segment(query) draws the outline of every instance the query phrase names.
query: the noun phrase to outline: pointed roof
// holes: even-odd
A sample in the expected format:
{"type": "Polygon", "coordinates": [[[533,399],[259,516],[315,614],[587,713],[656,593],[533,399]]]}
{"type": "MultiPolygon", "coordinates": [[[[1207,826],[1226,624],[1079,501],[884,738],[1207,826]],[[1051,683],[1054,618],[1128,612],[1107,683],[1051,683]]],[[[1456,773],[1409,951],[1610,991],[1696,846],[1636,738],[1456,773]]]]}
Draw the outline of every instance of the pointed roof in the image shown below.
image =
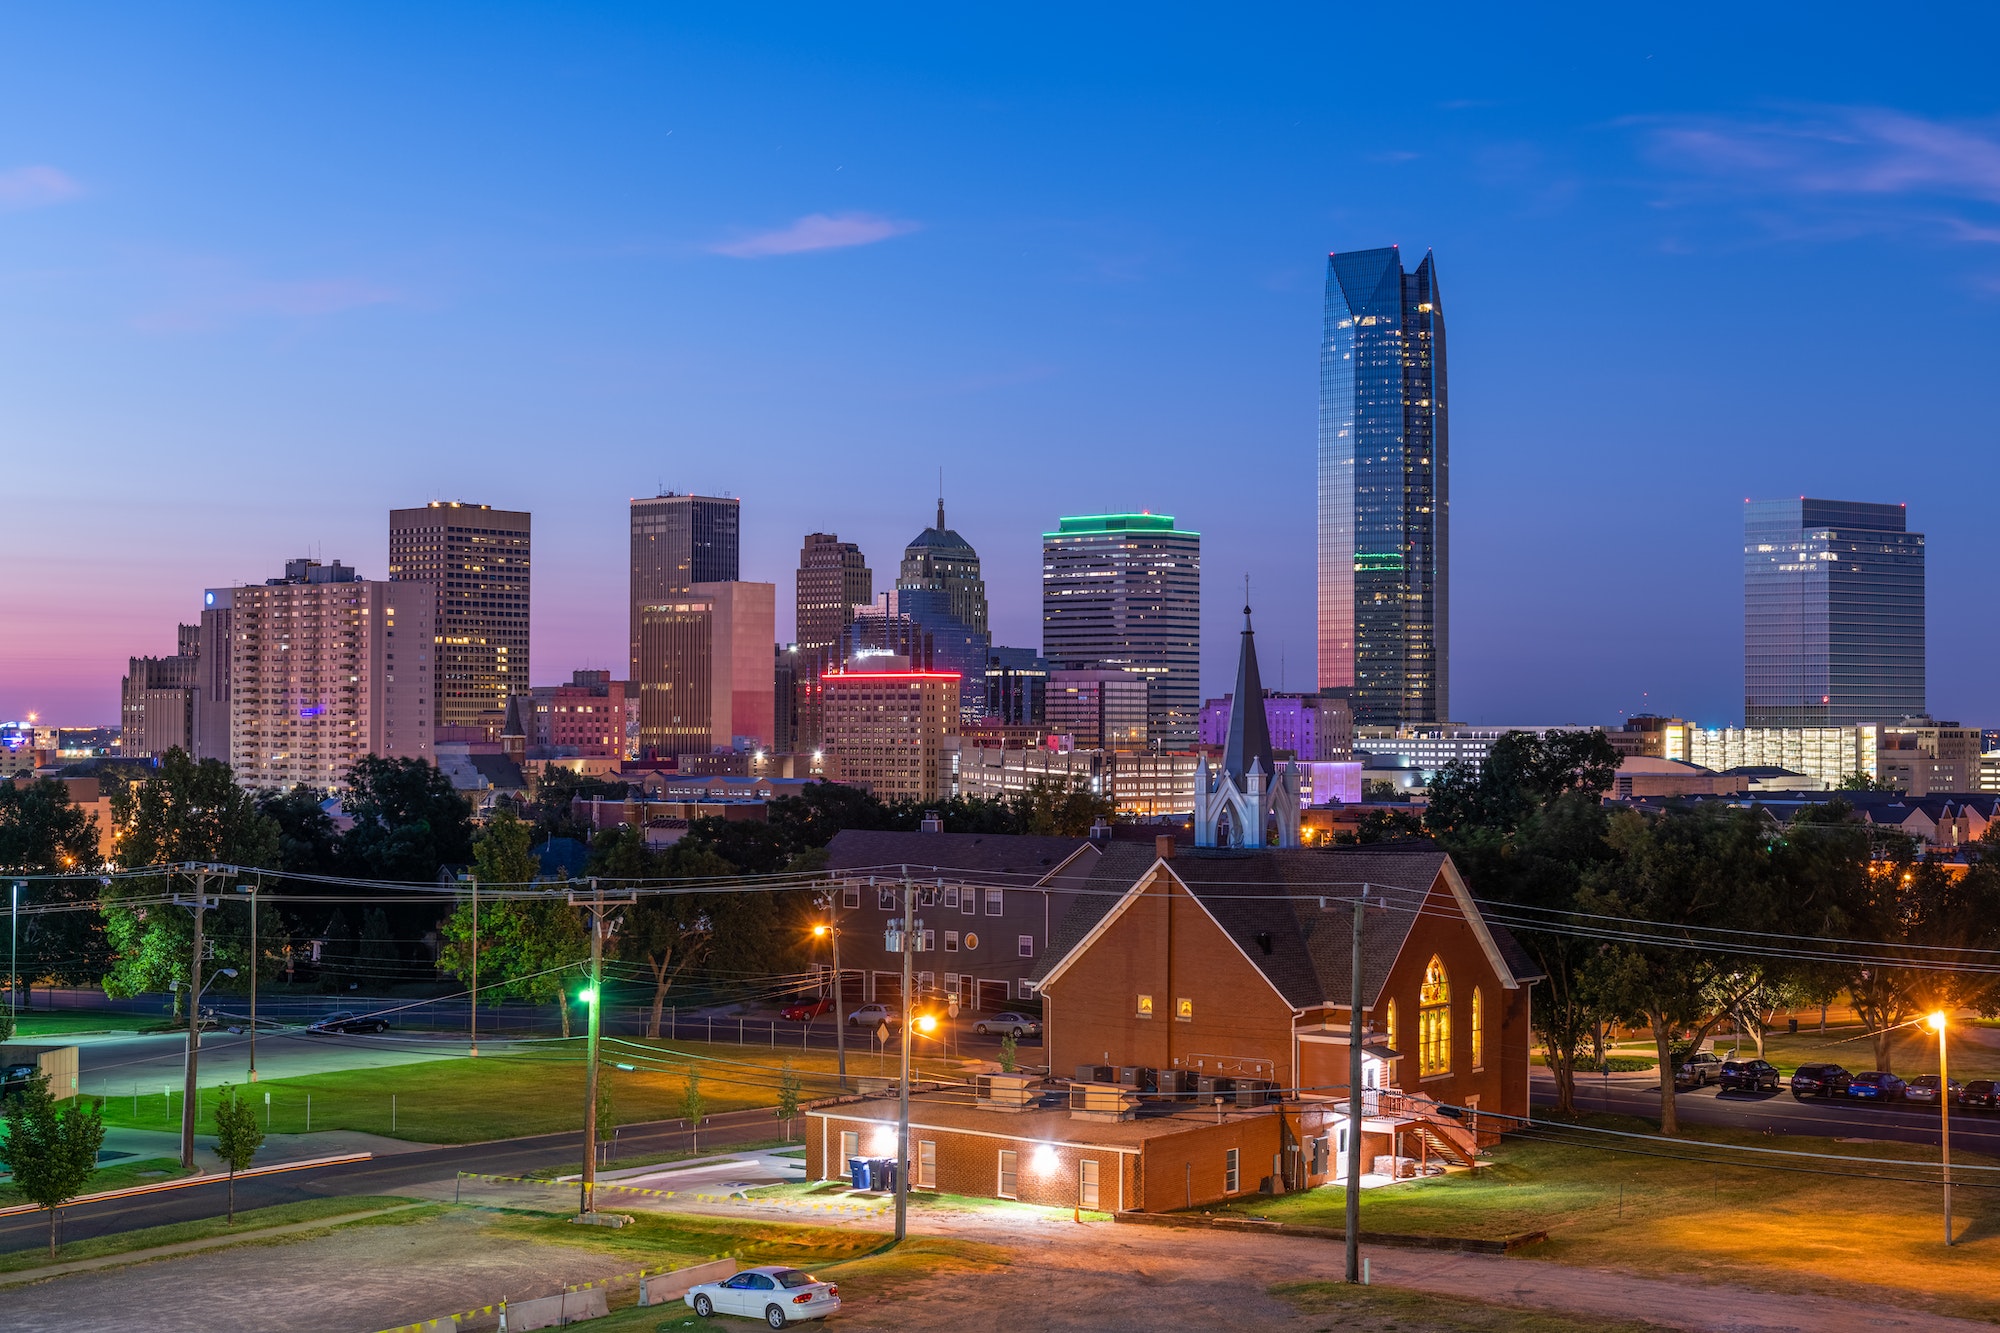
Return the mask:
{"type": "Polygon", "coordinates": [[[1274,773],[1273,751],[1264,704],[1264,694],[1255,650],[1250,607],[1246,604],[1238,666],[1222,768],[1240,788],[1252,763],[1260,762],[1267,779],[1274,773]]]}
{"type": "Polygon", "coordinates": [[[525,737],[526,733],[520,710],[520,694],[509,695],[501,735],[507,737],[517,736],[525,737]]]}

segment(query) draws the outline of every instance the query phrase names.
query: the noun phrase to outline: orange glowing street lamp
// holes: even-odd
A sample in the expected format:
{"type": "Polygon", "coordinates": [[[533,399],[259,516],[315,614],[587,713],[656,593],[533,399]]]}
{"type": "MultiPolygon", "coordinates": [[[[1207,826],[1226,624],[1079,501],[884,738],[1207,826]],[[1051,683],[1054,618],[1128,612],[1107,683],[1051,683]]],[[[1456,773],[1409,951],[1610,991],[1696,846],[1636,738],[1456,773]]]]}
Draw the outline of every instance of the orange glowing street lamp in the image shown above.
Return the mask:
{"type": "Polygon", "coordinates": [[[1955,1244],[1952,1227],[1949,1122],[1950,1089],[1947,1054],[1947,1014],[1941,1010],[1930,1014],[1926,1022],[1938,1034],[1940,1078],[1939,1099],[1942,1119],[1941,1146],[1942,1179],[1943,1183],[1945,1240],[1947,1247],[1955,1244]]]}

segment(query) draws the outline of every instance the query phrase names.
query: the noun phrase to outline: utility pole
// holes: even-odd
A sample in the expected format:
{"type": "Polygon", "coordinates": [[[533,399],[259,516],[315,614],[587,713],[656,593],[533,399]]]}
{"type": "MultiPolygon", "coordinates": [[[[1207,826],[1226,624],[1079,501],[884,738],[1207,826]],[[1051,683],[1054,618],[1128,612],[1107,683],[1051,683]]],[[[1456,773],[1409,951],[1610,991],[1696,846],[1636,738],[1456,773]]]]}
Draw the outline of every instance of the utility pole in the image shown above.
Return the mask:
{"type": "Polygon", "coordinates": [[[460,881],[469,883],[471,894],[471,982],[469,994],[470,1006],[470,1038],[469,1055],[475,1058],[478,1054],[477,1028],[478,956],[478,884],[476,873],[466,872],[460,875],[460,881]]]}
{"type": "Polygon", "coordinates": [[[183,866],[183,873],[193,873],[196,886],[192,904],[177,898],[181,905],[192,907],[194,928],[189,991],[188,1031],[184,1068],[183,1111],[181,1139],[181,1165],[183,1170],[194,1170],[196,1110],[198,1095],[198,1064],[200,1040],[201,975],[204,947],[204,911],[209,904],[204,892],[211,866],[183,866]]]}
{"type": "Polygon", "coordinates": [[[589,901],[580,902],[577,893],[567,895],[571,906],[584,906],[591,914],[591,967],[589,987],[584,996],[589,1005],[588,1016],[583,1168],[580,1180],[580,1214],[587,1215],[594,1211],[594,1191],[597,1161],[596,1116],[602,1001],[602,959],[607,913],[634,901],[635,894],[630,891],[608,904],[598,879],[591,877],[589,901]]]}
{"type": "Polygon", "coordinates": [[[258,881],[254,880],[247,886],[239,884],[236,889],[250,894],[250,943],[249,1042],[249,1064],[247,1081],[253,1083],[258,1079],[256,1059],[257,1011],[257,981],[261,958],[258,946],[258,881]]]}
{"type": "Polygon", "coordinates": [[[18,947],[18,917],[20,896],[24,887],[24,881],[17,880],[12,883],[12,907],[10,921],[10,962],[8,980],[8,993],[11,1031],[15,1025],[12,1021],[17,1015],[18,969],[17,953],[18,947]]]}
{"type": "Polygon", "coordinates": [[[903,921],[901,933],[902,959],[902,991],[901,1073],[899,1084],[898,1157],[896,1166],[895,1237],[898,1244],[906,1238],[907,1230],[911,1071],[913,955],[915,945],[914,888],[905,865],[903,871],[903,921]]]}
{"type": "MultiPolygon", "coordinates": [[[[847,1076],[845,1054],[845,1021],[843,987],[838,944],[840,933],[836,898],[829,896],[830,933],[831,937],[838,1076],[838,1085],[844,1093],[847,1089],[847,1076]]],[[[837,892],[844,893],[844,885],[837,892]]]]}
{"type": "Polygon", "coordinates": [[[1345,1280],[1352,1285],[1360,1282],[1359,1237],[1360,1215],[1360,1163],[1362,1147],[1363,1009],[1364,998],[1362,940],[1367,893],[1365,884],[1355,901],[1352,931],[1349,1043],[1349,1124],[1346,1160],[1345,1211],[1345,1280]]]}

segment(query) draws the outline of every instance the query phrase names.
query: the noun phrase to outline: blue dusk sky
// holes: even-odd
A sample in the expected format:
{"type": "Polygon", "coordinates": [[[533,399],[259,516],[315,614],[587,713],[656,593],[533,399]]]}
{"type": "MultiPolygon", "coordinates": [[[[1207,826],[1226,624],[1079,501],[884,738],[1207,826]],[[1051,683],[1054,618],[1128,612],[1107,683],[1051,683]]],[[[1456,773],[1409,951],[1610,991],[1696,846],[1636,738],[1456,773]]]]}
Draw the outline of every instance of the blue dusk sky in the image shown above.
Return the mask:
{"type": "Polygon", "coordinates": [[[1316,357],[1326,252],[1386,245],[1437,253],[1451,373],[1452,714],[1471,722],[1615,721],[1644,708],[1741,721],[1741,504],[1794,494],[1903,502],[1930,546],[1930,706],[1941,717],[1997,722],[1987,547],[2000,324],[2000,131],[1993,9],[1865,6],[1002,7],[357,5],[12,6],[0,26],[0,717],[110,723],[126,656],[169,652],[206,586],[263,579],[303,552],[385,574],[387,509],[452,497],[535,513],[534,681],[624,662],[627,499],[669,486],[743,498],[743,576],[790,587],[801,534],[820,528],[860,542],[885,587],[906,541],[931,520],[941,466],[950,521],[984,556],[997,642],[1039,645],[1039,535],[1064,513],[1150,508],[1205,534],[1204,689],[1229,688],[1243,576],[1251,578],[1266,683],[1312,686],[1316,357]]]}

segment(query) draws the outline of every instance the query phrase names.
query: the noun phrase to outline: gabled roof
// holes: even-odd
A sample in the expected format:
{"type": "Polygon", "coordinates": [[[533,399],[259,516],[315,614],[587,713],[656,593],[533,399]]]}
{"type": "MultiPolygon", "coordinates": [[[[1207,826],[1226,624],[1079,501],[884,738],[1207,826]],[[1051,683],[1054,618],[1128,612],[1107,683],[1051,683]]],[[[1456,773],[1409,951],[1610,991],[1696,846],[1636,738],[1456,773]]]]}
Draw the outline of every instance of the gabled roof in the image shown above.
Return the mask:
{"type": "Polygon", "coordinates": [[[860,830],[839,831],[827,845],[829,870],[846,873],[898,874],[904,865],[918,878],[933,878],[939,875],[982,874],[1007,877],[1006,882],[1027,885],[1039,882],[1092,845],[1089,839],[1022,835],[860,830]]]}
{"type": "MultiPolygon", "coordinates": [[[[1363,883],[1387,905],[1364,915],[1362,958],[1364,1007],[1372,1007],[1419,919],[1419,909],[1442,877],[1455,894],[1461,886],[1444,853],[1429,841],[1321,849],[1241,851],[1181,848],[1165,865],[1276,990],[1295,1010],[1348,1002],[1352,984],[1352,899],[1363,883]]],[[[1083,890],[1053,937],[1034,976],[1038,983],[1061,969],[1158,862],[1148,848],[1113,843],[1079,887],[1083,890]]],[[[1459,899],[1475,929],[1490,937],[1502,977],[1521,983],[1539,977],[1539,970],[1505,929],[1483,922],[1468,897],[1459,899]]]]}

